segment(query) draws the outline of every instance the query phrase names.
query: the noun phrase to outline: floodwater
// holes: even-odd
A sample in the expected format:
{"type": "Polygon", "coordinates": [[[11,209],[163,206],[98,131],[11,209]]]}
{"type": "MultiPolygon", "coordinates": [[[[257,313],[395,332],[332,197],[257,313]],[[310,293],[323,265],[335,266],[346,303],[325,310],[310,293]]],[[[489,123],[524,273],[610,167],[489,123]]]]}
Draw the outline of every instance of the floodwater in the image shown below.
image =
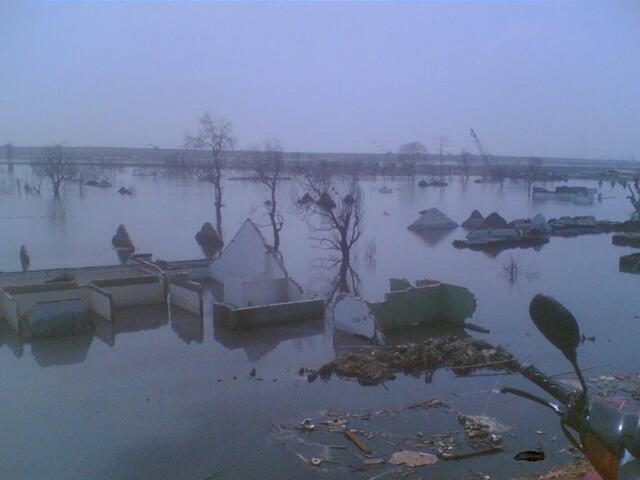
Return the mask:
{"type": "MultiPolygon", "coordinates": [[[[571,459],[565,454],[553,455],[565,444],[552,413],[518,398],[489,393],[504,384],[536,390],[517,377],[492,375],[456,378],[441,369],[428,384],[424,379],[402,376],[384,386],[368,387],[337,379],[309,383],[296,372],[301,367],[318,368],[349,340],[338,340],[323,323],[236,334],[215,330],[209,314],[203,320],[157,307],[131,311],[113,327],[102,326],[95,335],[25,344],[5,327],[0,332],[1,423],[0,478],[149,478],[184,479],[225,478],[368,478],[384,470],[358,474],[336,464],[324,472],[304,464],[290,444],[282,443],[269,432],[272,422],[294,423],[328,409],[350,411],[377,410],[438,397],[465,413],[490,415],[513,428],[505,441],[505,454],[420,468],[410,478],[473,478],[478,470],[500,479],[534,472],[571,459]],[[518,450],[544,448],[550,458],[536,465],[511,459],[518,450]]],[[[579,348],[579,360],[589,375],[638,370],[640,355],[636,342],[640,331],[640,276],[618,272],[618,258],[633,249],[611,245],[611,234],[553,239],[539,250],[507,250],[495,256],[452,248],[451,241],[465,236],[461,227],[438,238],[425,239],[406,229],[425,208],[436,207],[460,223],[476,208],[486,215],[496,210],[509,221],[517,217],[583,215],[620,220],[629,218],[631,207],[621,186],[602,185],[603,201],[585,206],[562,202],[532,203],[523,183],[478,184],[454,178],[446,189],[412,187],[406,179],[386,180],[393,194],[379,194],[383,179],[360,181],[365,199],[365,220],[359,261],[353,264],[362,279],[361,295],[368,300],[382,299],[391,277],[438,279],[467,287],[476,295],[478,307],[471,321],[492,330],[488,335],[473,334],[507,347],[520,359],[553,374],[571,369],[560,353],[542,338],[528,318],[528,301],[539,291],[555,296],[575,314],[585,335],[596,337],[579,348]],[[502,266],[512,256],[519,261],[521,275],[513,283],[506,278],[502,266]],[[366,262],[362,253],[372,241],[376,246],[375,262],[366,262]]],[[[15,178],[29,178],[26,167],[16,167],[12,177],[1,172],[5,193],[0,194],[0,271],[20,270],[18,250],[25,243],[31,255],[31,269],[115,264],[119,261],[109,242],[119,224],[125,224],[138,251],[153,253],[155,259],[174,260],[204,257],[193,237],[204,221],[215,223],[212,186],[202,182],[133,175],[128,169],[116,175],[113,189],[70,186],[58,202],[44,188],[41,198],[13,192],[15,178]],[[122,197],[116,190],[121,186],[134,187],[134,196],[122,197]]],[[[333,274],[317,266],[324,253],[311,245],[308,228],[291,206],[293,183],[285,182],[280,194],[285,220],[281,248],[289,272],[307,291],[324,292],[333,274]]],[[[250,182],[226,181],[222,228],[228,241],[247,217],[262,225],[266,238],[271,238],[261,207],[267,195],[261,186],[250,182]]],[[[400,415],[384,427],[412,433],[461,428],[456,423],[426,411],[400,415]]],[[[598,187],[595,181],[571,183],[598,187]]]]}

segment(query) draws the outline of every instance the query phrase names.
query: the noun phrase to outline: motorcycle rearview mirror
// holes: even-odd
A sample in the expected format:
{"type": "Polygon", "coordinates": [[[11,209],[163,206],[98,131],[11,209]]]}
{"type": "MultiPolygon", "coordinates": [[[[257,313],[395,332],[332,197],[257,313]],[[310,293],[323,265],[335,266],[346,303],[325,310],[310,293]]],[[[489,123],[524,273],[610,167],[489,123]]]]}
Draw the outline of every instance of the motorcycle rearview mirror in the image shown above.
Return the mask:
{"type": "Polygon", "coordinates": [[[586,385],[580,369],[577,362],[577,348],[580,342],[580,336],[579,325],[572,313],[559,302],[552,297],[538,293],[532,300],[529,308],[531,318],[538,329],[550,343],[560,350],[573,366],[578,376],[583,392],[583,396],[586,396],[586,385]]]}

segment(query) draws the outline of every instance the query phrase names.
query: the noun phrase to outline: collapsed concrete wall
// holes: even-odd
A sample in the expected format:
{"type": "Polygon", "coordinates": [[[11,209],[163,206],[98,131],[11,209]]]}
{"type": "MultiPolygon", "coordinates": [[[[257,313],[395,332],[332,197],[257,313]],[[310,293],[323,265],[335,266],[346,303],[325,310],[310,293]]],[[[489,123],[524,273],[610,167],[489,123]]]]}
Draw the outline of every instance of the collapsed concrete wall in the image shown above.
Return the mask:
{"type": "Polygon", "coordinates": [[[391,279],[391,292],[385,295],[385,300],[380,302],[366,302],[350,295],[339,298],[333,308],[333,316],[335,329],[373,339],[378,328],[384,333],[413,326],[445,324],[463,326],[466,318],[472,316],[476,307],[475,297],[467,288],[428,280],[418,281],[415,287],[405,280],[391,279]]]}
{"type": "Polygon", "coordinates": [[[475,297],[468,289],[454,285],[430,282],[429,284],[390,292],[385,295],[385,301],[381,302],[367,303],[383,331],[404,328],[412,325],[445,323],[458,325],[462,326],[466,318],[472,315],[476,307],[475,297]]]}

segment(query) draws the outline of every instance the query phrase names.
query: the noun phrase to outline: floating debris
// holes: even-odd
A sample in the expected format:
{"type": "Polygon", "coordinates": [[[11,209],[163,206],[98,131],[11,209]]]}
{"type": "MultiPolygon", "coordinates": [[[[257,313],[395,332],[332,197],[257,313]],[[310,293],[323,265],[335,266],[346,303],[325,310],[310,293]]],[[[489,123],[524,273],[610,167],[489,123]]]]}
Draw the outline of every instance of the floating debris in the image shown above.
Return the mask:
{"type": "Polygon", "coordinates": [[[300,424],[301,429],[304,431],[311,431],[315,430],[315,426],[313,423],[311,418],[305,418],[300,424]]]}
{"type": "Polygon", "coordinates": [[[471,458],[476,456],[480,456],[498,453],[503,451],[501,446],[496,445],[492,446],[489,446],[485,448],[460,453],[456,453],[440,451],[438,453],[438,457],[444,460],[458,460],[471,458]]]}
{"type": "Polygon", "coordinates": [[[371,449],[367,446],[364,442],[354,431],[349,429],[345,429],[344,433],[346,438],[350,440],[355,446],[363,452],[368,455],[372,453],[371,449]]]}
{"type": "Polygon", "coordinates": [[[502,440],[496,433],[500,433],[509,430],[509,427],[501,424],[491,417],[468,415],[462,414],[458,416],[458,422],[462,425],[467,436],[472,439],[475,438],[485,438],[491,436],[492,443],[500,444],[502,440]]]}
{"type": "MultiPolygon", "coordinates": [[[[466,336],[455,336],[447,335],[428,339],[423,342],[383,347],[372,347],[363,352],[349,352],[322,366],[316,373],[323,379],[327,379],[333,374],[346,378],[353,378],[363,385],[376,385],[394,379],[397,372],[414,374],[432,371],[444,367],[450,367],[456,375],[466,375],[477,369],[483,369],[515,371],[520,367],[513,355],[500,346],[496,347],[485,341],[466,336]]],[[[316,377],[310,376],[311,381],[316,377]]]]}
{"type": "Polygon", "coordinates": [[[410,467],[418,467],[428,465],[432,465],[438,462],[438,458],[434,455],[427,453],[411,451],[400,451],[392,454],[389,463],[397,465],[405,464],[410,467]]]}

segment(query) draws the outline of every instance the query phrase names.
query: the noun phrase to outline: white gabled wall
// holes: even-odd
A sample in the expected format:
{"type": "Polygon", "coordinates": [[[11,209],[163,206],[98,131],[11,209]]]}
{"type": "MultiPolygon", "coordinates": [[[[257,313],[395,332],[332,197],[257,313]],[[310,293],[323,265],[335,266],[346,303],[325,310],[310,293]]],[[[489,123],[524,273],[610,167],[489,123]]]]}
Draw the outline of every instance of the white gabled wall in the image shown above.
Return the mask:
{"type": "Polygon", "coordinates": [[[239,278],[243,277],[256,278],[264,277],[272,279],[286,278],[286,273],[279,264],[272,252],[267,251],[263,237],[256,226],[248,219],[225,248],[221,256],[210,265],[210,274],[213,279],[223,283],[232,278],[239,278]]]}

